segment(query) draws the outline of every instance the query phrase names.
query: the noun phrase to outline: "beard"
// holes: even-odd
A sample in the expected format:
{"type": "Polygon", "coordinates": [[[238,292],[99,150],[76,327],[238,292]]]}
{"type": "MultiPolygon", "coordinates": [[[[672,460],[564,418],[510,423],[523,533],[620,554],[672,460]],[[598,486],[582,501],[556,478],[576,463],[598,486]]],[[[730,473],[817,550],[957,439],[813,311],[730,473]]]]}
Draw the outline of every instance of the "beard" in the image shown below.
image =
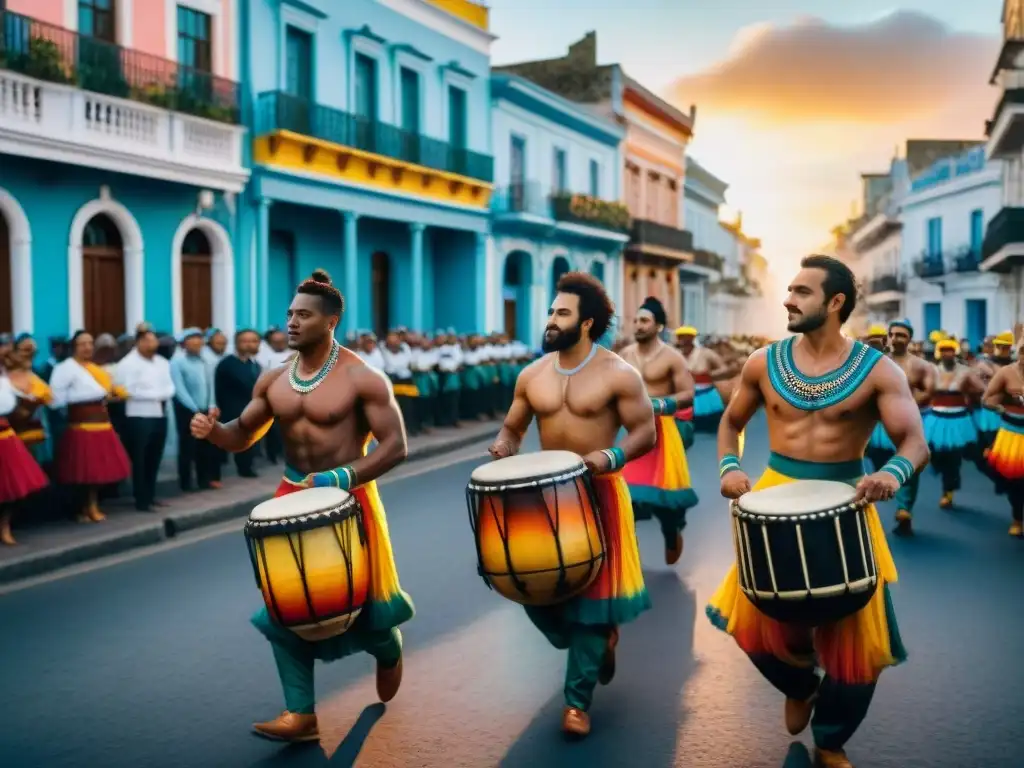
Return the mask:
{"type": "Polygon", "coordinates": [[[956,359],[944,359],[941,361],[943,367],[947,370],[953,370],[956,364],[956,359]]]}
{"type": "Polygon", "coordinates": [[[810,315],[804,315],[793,321],[788,324],[787,330],[793,333],[805,333],[817,330],[823,326],[827,319],[827,312],[823,306],[818,312],[810,315]]]}
{"type": "Polygon", "coordinates": [[[582,334],[580,324],[578,324],[572,328],[565,330],[560,329],[550,326],[546,329],[542,341],[542,351],[546,353],[563,351],[571,348],[580,341],[582,334]],[[553,332],[553,335],[549,337],[549,332],[553,332]]]}
{"type": "Polygon", "coordinates": [[[636,342],[644,342],[652,340],[658,336],[658,331],[634,331],[634,338],[636,342]]]}

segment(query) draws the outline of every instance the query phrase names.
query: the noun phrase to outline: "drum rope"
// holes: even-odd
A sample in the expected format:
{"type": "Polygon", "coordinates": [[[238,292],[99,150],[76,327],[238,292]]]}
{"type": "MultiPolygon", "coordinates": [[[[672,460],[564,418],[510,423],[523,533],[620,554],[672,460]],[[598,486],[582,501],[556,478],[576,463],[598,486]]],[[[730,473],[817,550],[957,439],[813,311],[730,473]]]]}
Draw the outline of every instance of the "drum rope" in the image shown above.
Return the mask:
{"type": "Polygon", "coordinates": [[[797,540],[801,563],[802,570],[808,595],[811,595],[813,591],[810,578],[802,529],[802,525],[798,523],[796,527],[797,540]]]}
{"type": "MultiPolygon", "coordinates": [[[[348,607],[349,621],[346,625],[346,629],[353,623],[352,616],[355,600],[353,575],[355,570],[351,554],[351,533],[347,527],[344,531],[340,530],[340,523],[333,526],[336,539],[338,543],[344,563],[347,577],[348,599],[346,603],[348,607]]],[[[357,528],[360,533],[360,539],[362,542],[362,526],[357,518],[357,528]]]]}
{"type": "Polygon", "coordinates": [[[254,539],[246,535],[246,544],[250,559],[253,569],[256,582],[258,588],[262,589],[263,584],[260,574],[259,565],[256,553],[256,543],[254,539]]]}
{"type": "Polygon", "coordinates": [[[547,520],[554,540],[559,569],[559,576],[555,588],[555,595],[565,594],[567,588],[568,576],[565,564],[564,552],[560,538],[560,520],[559,487],[554,485],[551,489],[554,499],[554,512],[553,519],[545,497],[544,490],[541,491],[541,498],[547,512],[547,520]]]}
{"type": "Polygon", "coordinates": [[[762,524],[761,528],[763,541],[767,557],[770,579],[774,596],[778,599],[779,593],[775,572],[773,559],[766,525],[762,524]]]}
{"type": "Polygon", "coordinates": [[[862,557],[862,562],[864,570],[865,576],[873,580],[874,574],[869,568],[867,558],[867,551],[864,545],[864,529],[862,525],[862,518],[860,513],[857,514],[856,524],[859,544],[862,557]]]}
{"type": "Polygon", "coordinates": [[[479,507],[476,501],[476,492],[467,487],[466,492],[466,499],[469,518],[478,560],[478,575],[480,575],[489,589],[493,590],[493,587],[485,575],[483,569],[483,557],[477,521],[479,513],[479,507]]]}
{"type": "Polygon", "coordinates": [[[266,581],[264,585],[266,592],[270,599],[270,606],[278,623],[281,624],[281,613],[271,581],[264,539],[257,542],[258,551],[262,565],[262,571],[265,576],[266,581]]]}
{"type": "MultiPolygon", "coordinates": [[[[492,516],[494,520],[497,531],[502,542],[503,550],[509,570],[509,577],[516,588],[523,596],[529,596],[526,583],[520,579],[512,561],[510,542],[511,538],[508,531],[508,525],[502,526],[503,520],[499,520],[498,510],[494,498],[489,495],[486,499],[491,508],[492,516]]],[[[507,515],[505,509],[508,498],[502,498],[502,513],[507,515]]]]}
{"type": "Polygon", "coordinates": [[[300,532],[299,534],[288,533],[287,537],[291,551],[295,560],[297,569],[299,573],[303,592],[310,617],[315,617],[315,613],[306,578],[304,558],[303,540],[300,532]],[[298,539],[297,546],[295,539],[298,539]]]}
{"type": "Polygon", "coordinates": [[[849,593],[851,587],[847,560],[840,522],[838,515],[833,518],[838,545],[844,580],[847,588],[847,593],[849,593]]]}

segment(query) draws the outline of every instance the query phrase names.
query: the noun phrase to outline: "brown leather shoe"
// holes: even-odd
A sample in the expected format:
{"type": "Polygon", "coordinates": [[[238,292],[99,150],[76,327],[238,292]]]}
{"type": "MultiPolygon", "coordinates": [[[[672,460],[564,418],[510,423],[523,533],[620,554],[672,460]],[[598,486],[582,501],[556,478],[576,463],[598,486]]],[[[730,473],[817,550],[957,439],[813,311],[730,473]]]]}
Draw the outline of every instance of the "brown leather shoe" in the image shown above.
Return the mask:
{"type": "Polygon", "coordinates": [[[619,638],[619,633],[617,628],[613,627],[607,639],[606,651],[599,671],[598,680],[600,684],[605,685],[609,684],[614,677],[616,669],[616,664],[615,651],[619,638]]]}
{"type": "Polygon", "coordinates": [[[795,699],[787,698],[785,702],[785,722],[787,730],[790,735],[797,735],[804,731],[808,725],[812,716],[817,695],[815,694],[808,699],[803,701],[795,699]]]}
{"type": "Polygon", "coordinates": [[[853,764],[849,761],[843,750],[832,751],[819,748],[815,750],[815,764],[816,768],[854,768],[853,764]]]}
{"type": "Polygon", "coordinates": [[[667,565],[674,565],[680,558],[683,552],[684,546],[684,540],[681,532],[677,532],[673,543],[671,547],[666,546],[665,553],[665,561],[667,565]]]}
{"type": "Polygon", "coordinates": [[[562,729],[565,733],[573,736],[582,737],[586,736],[590,733],[591,727],[589,715],[585,712],[575,707],[565,707],[563,711],[562,725],[562,729]]]}
{"type": "Polygon", "coordinates": [[[253,724],[253,730],[259,735],[272,740],[289,742],[293,743],[319,741],[319,735],[317,718],[315,714],[297,714],[285,710],[276,720],[253,724]]]}
{"type": "Polygon", "coordinates": [[[376,689],[381,702],[387,703],[394,698],[398,691],[402,682],[403,662],[401,657],[395,666],[388,668],[382,667],[380,663],[377,663],[376,679],[376,689]]]}

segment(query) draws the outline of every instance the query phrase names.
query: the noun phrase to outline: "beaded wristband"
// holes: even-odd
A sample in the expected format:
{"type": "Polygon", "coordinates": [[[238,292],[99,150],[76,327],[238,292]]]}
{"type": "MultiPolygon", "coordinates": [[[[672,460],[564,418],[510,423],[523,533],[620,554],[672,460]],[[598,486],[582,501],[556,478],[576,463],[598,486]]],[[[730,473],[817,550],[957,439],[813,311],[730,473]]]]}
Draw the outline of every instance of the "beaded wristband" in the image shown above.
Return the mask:
{"type": "Polygon", "coordinates": [[[880,471],[889,473],[898,480],[900,487],[904,485],[913,477],[915,473],[913,464],[909,460],[902,456],[896,455],[891,458],[881,469],[880,471]]]}
{"type": "Polygon", "coordinates": [[[350,466],[344,466],[313,474],[313,487],[334,487],[346,491],[350,491],[356,484],[356,477],[355,472],[350,466]]]}
{"type": "Polygon", "coordinates": [[[670,415],[675,413],[677,409],[677,403],[675,399],[671,397],[666,397],[662,398],[651,398],[652,406],[656,415],[670,415]]]}
{"type": "Polygon", "coordinates": [[[719,464],[720,478],[733,471],[741,471],[740,458],[733,454],[727,454],[722,457],[719,464]]]}
{"type": "Polygon", "coordinates": [[[609,449],[605,449],[601,451],[609,458],[609,471],[615,471],[622,468],[625,464],[625,455],[623,450],[620,447],[616,446],[609,449]]]}

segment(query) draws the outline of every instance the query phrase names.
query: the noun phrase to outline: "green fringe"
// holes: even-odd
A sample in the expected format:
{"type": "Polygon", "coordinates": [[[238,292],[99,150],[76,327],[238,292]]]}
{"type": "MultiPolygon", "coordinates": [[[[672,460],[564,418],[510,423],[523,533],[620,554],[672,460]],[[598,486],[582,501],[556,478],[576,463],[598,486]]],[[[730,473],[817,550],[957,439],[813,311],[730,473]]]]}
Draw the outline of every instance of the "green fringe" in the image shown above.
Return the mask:
{"type": "Polygon", "coordinates": [[[566,617],[569,621],[580,624],[601,626],[608,625],[622,625],[633,621],[652,606],[648,591],[644,586],[640,591],[630,596],[604,599],[575,598],[565,604],[566,617]]]}
{"type": "Polygon", "coordinates": [[[361,622],[365,620],[369,628],[373,630],[382,630],[394,628],[414,617],[415,609],[412,599],[403,589],[384,602],[371,601],[364,608],[359,620],[361,622]]]}
{"type": "Polygon", "coordinates": [[[903,664],[908,658],[908,653],[902,641],[894,608],[888,584],[883,585],[884,593],[886,617],[889,633],[889,637],[892,655],[896,661],[896,665],[903,664]]]}
{"type": "Polygon", "coordinates": [[[628,485],[629,493],[635,509],[639,505],[645,505],[670,511],[679,510],[683,511],[698,505],[698,497],[692,488],[669,490],[648,486],[628,485]]]}
{"type": "Polygon", "coordinates": [[[727,632],[728,622],[718,609],[710,604],[706,606],[705,613],[711,624],[723,632],[727,632]]]}

